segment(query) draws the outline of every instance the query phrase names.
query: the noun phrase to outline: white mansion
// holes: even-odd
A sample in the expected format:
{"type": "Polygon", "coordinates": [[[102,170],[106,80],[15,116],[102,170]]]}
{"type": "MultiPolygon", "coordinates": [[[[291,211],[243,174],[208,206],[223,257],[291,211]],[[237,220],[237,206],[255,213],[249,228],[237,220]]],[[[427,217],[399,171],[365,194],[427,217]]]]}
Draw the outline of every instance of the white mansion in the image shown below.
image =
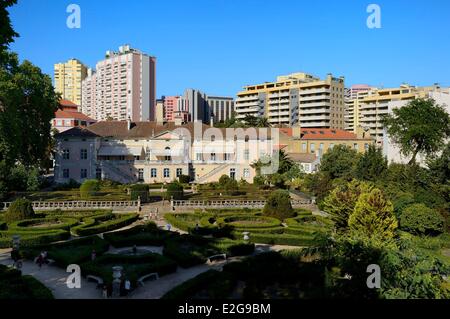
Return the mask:
{"type": "Polygon", "coordinates": [[[166,123],[148,122],[134,122],[128,121],[109,121],[99,122],[86,128],[76,127],[56,135],[55,174],[55,183],[65,183],[72,179],[78,182],[88,179],[108,179],[124,183],[143,182],[147,183],[170,182],[182,175],[189,175],[194,183],[204,183],[215,182],[223,175],[227,175],[237,180],[243,179],[251,183],[255,175],[255,170],[250,166],[253,162],[266,155],[273,157],[279,147],[278,134],[274,134],[274,129],[218,129],[196,122],[184,124],[171,122],[166,123]]]}

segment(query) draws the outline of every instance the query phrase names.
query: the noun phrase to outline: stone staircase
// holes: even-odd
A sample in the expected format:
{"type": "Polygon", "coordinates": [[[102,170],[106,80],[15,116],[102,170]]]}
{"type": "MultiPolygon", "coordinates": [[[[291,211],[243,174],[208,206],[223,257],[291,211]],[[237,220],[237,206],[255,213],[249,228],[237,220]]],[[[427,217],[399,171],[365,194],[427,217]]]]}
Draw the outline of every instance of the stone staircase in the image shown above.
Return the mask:
{"type": "Polygon", "coordinates": [[[231,165],[227,163],[226,163],[217,167],[211,171],[204,175],[199,178],[200,179],[195,180],[195,183],[201,184],[206,182],[208,178],[209,178],[219,173],[231,165]]]}

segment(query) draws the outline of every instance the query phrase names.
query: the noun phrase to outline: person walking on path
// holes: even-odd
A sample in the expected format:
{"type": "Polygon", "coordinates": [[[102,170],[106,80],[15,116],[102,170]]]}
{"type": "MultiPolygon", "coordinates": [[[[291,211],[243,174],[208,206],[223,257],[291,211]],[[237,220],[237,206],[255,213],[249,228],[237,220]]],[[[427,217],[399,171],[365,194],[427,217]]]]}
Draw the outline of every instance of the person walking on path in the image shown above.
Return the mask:
{"type": "Polygon", "coordinates": [[[42,254],[40,254],[37,258],[36,264],[37,263],[39,267],[39,269],[41,269],[44,262],[42,254]]]}
{"type": "Polygon", "coordinates": [[[107,299],[108,297],[108,290],[106,285],[103,285],[102,295],[104,299],[107,299]]]}

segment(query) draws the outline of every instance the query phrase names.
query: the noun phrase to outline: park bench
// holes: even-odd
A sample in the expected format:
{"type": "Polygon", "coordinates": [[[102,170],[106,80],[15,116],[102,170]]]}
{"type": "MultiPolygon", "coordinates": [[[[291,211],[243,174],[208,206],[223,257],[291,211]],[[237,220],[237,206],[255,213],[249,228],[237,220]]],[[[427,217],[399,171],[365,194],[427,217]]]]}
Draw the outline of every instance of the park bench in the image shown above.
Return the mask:
{"type": "Polygon", "coordinates": [[[103,286],[104,282],[102,278],[92,275],[89,275],[85,278],[89,281],[93,281],[97,282],[97,288],[101,288],[103,286]]]}
{"type": "Polygon", "coordinates": [[[207,258],[207,263],[210,264],[214,262],[215,260],[220,259],[227,260],[227,258],[226,254],[217,254],[219,255],[214,255],[207,258]]]}
{"type": "Polygon", "coordinates": [[[144,281],[148,279],[153,277],[155,281],[156,280],[160,279],[159,278],[159,277],[158,273],[151,273],[146,275],[145,275],[139,278],[138,281],[139,285],[144,286],[144,281]]]}

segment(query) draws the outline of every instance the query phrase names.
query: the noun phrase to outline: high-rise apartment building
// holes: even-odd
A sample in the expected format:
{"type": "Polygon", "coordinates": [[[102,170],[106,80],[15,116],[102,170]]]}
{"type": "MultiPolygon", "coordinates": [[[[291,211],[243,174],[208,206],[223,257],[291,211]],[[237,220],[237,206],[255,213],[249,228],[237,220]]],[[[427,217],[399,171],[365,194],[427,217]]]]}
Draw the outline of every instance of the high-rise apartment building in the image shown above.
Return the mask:
{"type": "Polygon", "coordinates": [[[346,114],[345,118],[346,122],[346,127],[344,128],[348,131],[356,132],[356,130],[359,125],[360,114],[359,113],[359,101],[368,95],[370,90],[373,89],[369,85],[363,84],[358,84],[345,89],[345,98],[346,114]]]}
{"type": "Polygon", "coordinates": [[[54,65],[54,81],[55,91],[62,94],[62,99],[69,100],[76,104],[76,105],[80,106],[82,102],[82,81],[86,78],[87,74],[87,67],[83,63],[76,59],[71,59],[66,62],[62,63],[58,63],[54,65]]]}
{"type": "Polygon", "coordinates": [[[296,73],[277,77],[276,82],[268,82],[256,85],[245,86],[244,91],[238,92],[235,107],[236,119],[244,119],[246,115],[251,115],[257,117],[266,117],[272,125],[279,126],[295,126],[299,125],[305,128],[334,128],[343,129],[345,126],[344,77],[336,78],[330,74],[323,80],[305,73],[296,73]]]}
{"type": "Polygon", "coordinates": [[[97,63],[95,74],[93,71],[83,82],[83,87],[84,97],[81,104],[83,113],[98,120],[114,119],[115,120],[126,120],[130,118],[133,121],[153,121],[155,118],[156,94],[156,58],[143,53],[127,45],[119,47],[119,52],[106,51],[105,59],[97,63]]]}
{"type": "Polygon", "coordinates": [[[359,125],[369,131],[371,135],[375,138],[378,144],[382,146],[385,133],[384,127],[382,123],[382,119],[383,115],[389,114],[393,108],[404,106],[410,101],[419,98],[427,98],[436,96],[436,94],[445,90],[436,85],[427,87],[417,87],[406,84],[404,84],[397,88],[375,89],[368,91],[368,95],[360,100],[359,101],[359,114],[360,112],[359,125]]]}
{"type": "Polygon", "coordinates": [[[167,121],[172,122],[176,119],[181,119],[182,122],[202,122],[206,124],[210,124],[211,118],[216,123],[223,122],[232,117],[234,106],[234,100],[232,97],[216,96],[210,96],[196,89],[186,89],[183,96],[163,96],[165,118],[167,121]]]}

